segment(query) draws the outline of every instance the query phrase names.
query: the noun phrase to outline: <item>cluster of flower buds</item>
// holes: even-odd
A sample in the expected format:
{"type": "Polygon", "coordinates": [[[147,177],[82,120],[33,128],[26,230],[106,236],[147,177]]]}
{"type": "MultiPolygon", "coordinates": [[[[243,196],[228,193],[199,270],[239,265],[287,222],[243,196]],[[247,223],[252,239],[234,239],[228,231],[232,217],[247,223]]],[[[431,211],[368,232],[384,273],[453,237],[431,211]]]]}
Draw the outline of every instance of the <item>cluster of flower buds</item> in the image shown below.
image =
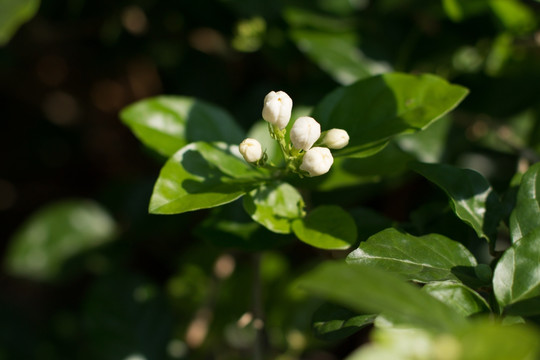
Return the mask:
{"type": "MultiPolygon", "coordinates": [[[[287,168],[302,175],[315,176],[323,175],[329,171],[334,160],[330,149],[340,149],[346,146],[350,140],[346,131],[342,129],[332,129],[321,133],[321,126],[314,118],[306,116],[297,118],[290,130],[290,144],[285,140],[286,128],[290,120],[293,102],[291,98],[283,91],[271,92],[266,95],[262,112],[263,119],[268,122],[271,136],[278,141],[287,164],[287,168]]],[[[258,165],[264,165],[267,156],[263,151],[260,143],[255,139],[247,138],[239,146],[240,152],[246,161],[258,165]]]]}

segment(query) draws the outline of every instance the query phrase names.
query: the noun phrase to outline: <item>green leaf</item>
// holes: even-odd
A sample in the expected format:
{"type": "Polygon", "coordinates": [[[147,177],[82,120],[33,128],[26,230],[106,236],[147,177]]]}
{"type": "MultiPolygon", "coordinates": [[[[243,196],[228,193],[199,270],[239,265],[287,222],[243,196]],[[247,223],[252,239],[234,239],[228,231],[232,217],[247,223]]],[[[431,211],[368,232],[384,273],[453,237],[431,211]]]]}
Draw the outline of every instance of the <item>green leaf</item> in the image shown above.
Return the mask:
{"type": "Polygon", "coordinates": [[[226,112],[218,107],[193,98],[177,96],[159,96],[137,102],[123,109],[120,115],[123,122],[130,128],[140,141],[150,148],[167,157],[171,156],[188,143],[197,141],[214,142],[222,141],[231,144],[239,144],[245,136],[232,117],[226,112]]]}
{"type": "Polygon", "coordinates": [[[283,156],[278,142],[271,137],[269,130],[268,122],[264,121],[258,121],[252,126],[248,132],[247,137],[255,139],[261,143],[262,148],[266,153],[268,157],[268,161],[274,165],[278,165],[283,162],[283,156]]]}
{"type": "Polygon", "coordinates": [[[161,170],[159,177],[156,182],[150,202],[149,211],[155,214],[176,214],[206,208],[210,208],[231,202],[247,193],[264,181],[264,174],[244,161],[238,151],[238,147],[221,143],[215,143],[195,142],[184,147],[168,160],[161,170]]]}
{"type": "Polygon", "coordinates": [[[418,328],[376,328],[372,334],[370,344],[361,347],[345,360],[391,360],[395,359],[406,360],[431,360],[435,359],[462,360],[530,360],[538,358],[539,344],[538,339],[540,335],[536,329],[530,326],[521,325],[517,326],[508,326],[486,319],[482,319],[470,323],[458,331],[452,334],[434,334],[418,328]]]}
{"type": "Polygon", "coordinates": [[[406,153],[393,143],[389,143],[384,149],[370,156],[358,158],[339,157],[334,159],[334,163],[330,172],[324,176],[311,178],[302,180],[304,184],[316,184],[316,189],[320,191],[328,191],[336,189],[370,183],[380,182],[383,178],[387,179],[392,177],[396,177],[406,171],[408,162],[414,160],[414,157],[406,153]]]}
{"type": "Polygon", "coordinates": [[[320,206],[311,211],[305,218],[295,220],[292,224],[292,229],[297,237],[302,241],[312,246],[323,249],[347,249],[355,243],[357,238],[357,232],[354,220],[351,215],[340,207],[331,205],[327,206],[320,206]]]}
{"type": "Polygon", "coordinates": [[[269,230],[278,233],[286,234],[291,232],[291,223],[295,220],[303,217],[303,212],[304,202],[299,192],[292,186],[287,183],[279,182],[272,182],[267,184],[263,184],[246,195],[243,200],[244,208],[253,220],[264,226],[269,230]]]}
{"type": "Polygon", "coordinates": [[[497,17],[505,29],[515,34],[521,35],[526,34],[534,30],[536,26],[536,21],[534,12],[527,6],[519,1],[513,0],[490,0],[489,4],[493,12],[497,17]]]}
{"type": "Polygon", "coordinates": [[[364,151],[372,152],[394,136],[406,132],[413,132],[421,130],[456,107],[469,91],[459,85],[452,85],[440,78],[432,75],[424,75],[416,76],[399,73],[390,73],[361,80],[349,86],[339,88],[328,95],[316,106],[312,115],[321,125],[323,129],[339,128],[344,129],[349,133],[350,139],[349,145],[335,154],[361,156],[364,151]]]}
{"type": "Polygon", "coordinates": [[[502,211],[498,196],[483,176],[475,171],[468,169],[461,169],[449,165],[441,164],[412,163],[410,167],[417,172],[441,188],[447,194],[450,199],[450,203],[455,214],[463,221],[473,228],[480,238],[484,238],[489,241],[493,241],[496,234],[496,230],[502,216],[502,211]]]}
{"type": "Polygon", "coordinates": [[[38,11],[40,4],[40,0],[4,0],[0,2],[0,46],[4,45],[8,42],[18,29],[22,25],[33,17],[38,11]]]}
{"type": "Polygon", "coordinates": [[[367,241],[361,243],[359,247],[348,255],[347,262],[379,267],[397,273],[411,280],[422,282],[449,280],[459,280],[453,272],[459,267],[476,267],[476,261],[473,255],[461,244],[438,234],[433,234],[417,237],[401,232],[396,229],[390,228],[371,236],[367,241]]]}
{"type": "Polygon", "coordinates": [[[458,22],[475,15],[480,14],[489,10],[489,2],[485,0],[442,0],[444,10],[449,18],[454,21],[458,22]]]}
{"type": "Polygon", "coordinates": [[[439,331],[446,331],[459,328],[464,323],[464,319],[453,310],[428,294],[424,293],[417,287],[404,281],[401,277],[370,266],[337,262],[326,262],[300,278],[299,286],[316,295],[328,300],[347,307],[360,313],[384,313],[397,323],[419,326],[423,328],[439,331]]]}
{"type": "Polygon", "coordinates": [[[525,236],[533,230],[540,227],[540,200],[537,196],[540,192],[540,162],[530,167],[524,175],[521,182],[517,195],[517,199],[515,207],[510,216],[510,229],[512,241],[515,242],[525,236]]]}
{"type": "Polygon", "coordinates": [[[323,303],[314,313],[312,321],[314,333],[318,338],[329,341],[339,340],[347,337],[357,332],[361,329],[373,323],[376,315],[370,314],[366,315],[359,314],[343,307],[330,303],[323,303]]]}
{"type": "Polygon", "coordinates": [[[321,31],[305,30],[293,30],[290,35],[301,51],[305,53],[325,71],[329,73],[336,81],[342,84],[347,85],[364,78],[391,70],[389,65],[367,58],[357,46],[358,40],[353,32],[339,33],[330,33],[321,31]]]}
{"type": "Polygon", "coordinates": [[[518,325],[508,326],[495,323],[486,319],[482,319],[473,323],[458,334],[459,342],[464,353],[460,359],[467,360],[525,360],[538,359],[540,344],[538,340],[540,336],[537,329],[527,325],[518,325]]]}
{"type": "MultiPolygon", "coordinates": [[[[540,228],[536,228],[511,246],[504,253],[498,262],[494,272],[493,283],[494,293],[501,308],[526,300],[534,298],[538,299],[540,295],[540,255],[540,228]]],[[[540,314],[539,301],[537,301],[535,313],[540,314]]]]}
{"type": "Polygon", "coordinates": [[[453,281],[443,281],[441,282],[431,282],[425,285],[422,290],[446,304],[465,317],[478,313],[485,312],[489,312],[490,308],[485,299],[481,297],[478,293],[461,283],[453,281]]]}
{"type": "Polygon", "coordinates": [[[6,257],[7,270],[12,274],[39,280],[51,280],[60,273],[63,264],[70,258],[112,240],[117,230],[115,222],[105,209],[95,202],[85,199],[72,199],[57,202],[42,208],[29,218],[17,231],[11,240],[6,257]]]}
{"type": "Polygon", "coordinates": [[[414,156],[418,161],[430,163],[439,162],[442,158],[444,152],[446,148],[446,141],[451,125],[451,120],[449,116],[445,116],[427,127],[422,131],[411,134],[405,134],[398,136],[395,140],[398,146],[405,152],[414,156]]]}

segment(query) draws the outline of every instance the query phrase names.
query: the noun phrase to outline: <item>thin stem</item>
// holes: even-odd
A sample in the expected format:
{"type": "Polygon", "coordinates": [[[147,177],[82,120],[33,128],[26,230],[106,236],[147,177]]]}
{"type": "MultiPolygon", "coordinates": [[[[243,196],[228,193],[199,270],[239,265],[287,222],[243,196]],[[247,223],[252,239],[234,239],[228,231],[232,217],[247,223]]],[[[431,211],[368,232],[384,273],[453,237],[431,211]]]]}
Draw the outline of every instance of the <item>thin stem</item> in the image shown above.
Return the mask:
{"type": "Polygon", "coordinates": [[[252,285],[253,307],[253,324],[256,330],[256,336],[254,346],[254,360],[262,360],[266,345],[266,337],[264,320],[264,316],[262,296],[262,286],[260,272],[261,257],[260,253],[255,253],[253,256],[253,281],[252,285]]]}

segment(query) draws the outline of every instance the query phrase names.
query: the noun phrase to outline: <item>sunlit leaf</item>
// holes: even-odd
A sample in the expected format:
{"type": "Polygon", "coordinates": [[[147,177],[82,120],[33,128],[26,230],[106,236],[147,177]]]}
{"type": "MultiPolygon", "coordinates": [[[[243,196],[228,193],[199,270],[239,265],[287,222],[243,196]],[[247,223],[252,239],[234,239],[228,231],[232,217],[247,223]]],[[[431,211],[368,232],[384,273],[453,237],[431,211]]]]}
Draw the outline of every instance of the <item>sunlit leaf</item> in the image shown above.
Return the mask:
{"type": "Polygon", "coordinates": [[[486,319],[481,319],[470,323],[458,331],[448,334],[435,334],[420,328],[376,328],[371,337],[371,342],[366,346],[362,346],[345,360],[399,359],[416,360],[450,359],[455,360],[526,360],[535,359],[539,356],[538,330],[530,326],[520,325],[508,326],[486,319]]]}
{"type": "Polygon", "coordinates": [[[516,0],[490,0],[489,4],[493,12],[497,17],[503,26],[510,32],[521,35],[530,32],[534,30],[536,26],[536,22],[534,12],[528,7],[520,1],[516,0]]]}
{"type": "Polygon", "coordinates": [[[32,18],[38,10],[40,5],[40,0],[4,0],[0,2],[0,46],[5,45],[11,38],[22,24],[23,24],[32,18]]]}
{"type": "Polygon", "coordinates": [[[460,267],[476,267],[476,261],[474,257],[462,244],[438,234],[433,234],[417,237],[391,228],[382,231],[370,237],[367,241],[360,243],[359,247],[348,255],[347,262],[376,266],[400,274],[408,279],[423,282],[446,280],[459,280],[454,273],[460,267]]]}
{"type": "Polygon", "coordinates": [[[218,107],[193,98],[177,96],[160,96],[142,100],[127,107],[120,113],[121,120],[130,128],[140,141],[150,148],[167,157],[172,155],[185,145],[189,143],[198,141],[215,142],[219,141],[231,144],[238,144],[244,139],[244,133],[231,116],[225,111],[218,107]]]}
{"type": "Polygon", "coordinates": [[[525,306],[518,310],[524,314],[535,313],[540,315],[540,263],[538,259],[540,259],[540,228],[537,228],[516,242],[506,250],[498,262],[494,272],[493,285],[495,295],[499,304],[503,308],[527,300],[536,299],[536,301],[530,302],[529,305],[533,305],[531,310],[529,306],[525,306]]]}
{"type": "Polygon", "coordinates": [[[540,226],[540,199],[537,194],[540,194],[540,162],[530,167],[523,176],[518,192],[516,205],[510,217],[510,225],[511,237],[514,242],[525,236],[532,231],[540,226]]]}
{"type": "Polygon", "coordinates": [[[411,168],[426,178],[440,187],[448,196],[453,210],[459,218],[473,228],[479,237],[484,238],[489,241],[494,241],[496,230],[502,215],[502,211],[498,197],[484,177],[480,174],[470,169],[461,169],[449,165],[441,164],[411,163],[411,168]]]}
{"type": "Polygon", "coordinates": [[[62,200],[41,209],[29,218],[19,229],[12,238],[6,256],[7,269],[12,274],[40,280],[50,280],[59,274],[64,263],[70,258],[112,240],[117,230],[116,225],[109,213],[98,204],[90,200],[83,199],[62,200]]]}
{"type": "Polygon", "coordinates": [[[372,153],[374,149],[382,150],[381,146],[394,136],[407,132],[413,132],[421,130],[456,107],[468,93],[467,89],[457,85],[453,85],[438,77],[431,75],[421,75],[417,76],[398,73],[389,73],[364,79],[346,87],[341,87],[327,95],[316,107],[313,112],[313,117],[319,121],[323,129],[338,128],[344,129],[349,133],[350,141],[348,146],[336,153],[337,155],[361,156],[365,151],[372,153]]]}
{"type": "Polygon", "coordinates": [[[247,213],[251,216],[253,220],[264,226],[271,231],[278,233],[291,233],[291,222],[302,217],[303,213],[304,202],[299,192],[292,186],[287,183],[279,182],[270,182],[272,183],[264,184],[248,193],[244,198],[244,207],[247,213]]]}
{"type": "Polygon", "coordinates": [[[214,143],[196,142],[184,147],[168,160],[161,170],[159,177],[156,182],[149,206],[149,212],[156,214],[176,214],[189,211],[212,207],[228,203],[240,197],[260,184],[264,179],[264,175],[242,159],[237,146],[231,146],[221,143],[214,143]]]}
{"type": "Polygon", "coordinates": [[[461,283],[453,281],[439,281],[426,284],[421,290],[433,296],[442,302],[453,308],[457,312],[464,316],[469,316],[478,313],[485,312],[489,312],[490,308],[485,299],[481,297],[478,293],[461,283]]]}
{"type": "Polygon", "coordinates": [[[345,249],[350,247],[356,242],[357,236],[356,226],[353,218],[344,210],[338,206],[327,205],[318,207],[313,210],[304,218],[295,220],[292,224],[292,229],[297,237],[302,241],[314,247],[325,249],[345,249]]]}

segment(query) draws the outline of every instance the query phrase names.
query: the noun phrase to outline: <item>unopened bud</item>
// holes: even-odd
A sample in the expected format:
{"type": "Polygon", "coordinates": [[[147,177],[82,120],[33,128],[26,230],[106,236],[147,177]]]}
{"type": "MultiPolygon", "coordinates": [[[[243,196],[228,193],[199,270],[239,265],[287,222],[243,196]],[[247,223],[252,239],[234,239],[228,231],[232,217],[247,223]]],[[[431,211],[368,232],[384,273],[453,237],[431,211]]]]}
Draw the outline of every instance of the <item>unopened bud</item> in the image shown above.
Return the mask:
{"type": "Polygon", "coordinates": [[[310,149],[313,145],[319,138],[321,134],[321,129],[320,125],[316,120],[311,117],[304,116],[297,119],[291,129],[290,134],[290,138],[293,145],[296,149],[301,149],[306,151],[310,149]]]}
{"type": "Polygon", "coordinates": [[[326,146],[331,149],[341,149],[348,145],[349,141],[349,136],[346,130],[340,129],[330,129],[326,134],[322,142],[326,146]]]}
{"type": "Polygon", "coordinates": [[[300,169],[308,172],[310,176],[318,176],[327,173],[330,169],[334,161],[331,153],[329,149],[324,147],[313,147],[306,152],[303,159],[300,169]]]}
{"type": "Polygon", "coordinates": [[[241,142],[239,146],[239,150],[242,155],[246,161],[252,163],[258,161],[262,156],[262,148],[260,143],[255,139],[250,138],[246,138],[241,142]]]}
{"type": "Polygon", "coordinates": [[[262,116],[264,120],[276,126],[281,130],[285,128],[290,120],[292,108],[293,103],[291,98],[284,92],[280,91],[276,92],[272,91],[267,94],[264,100],[264,104],[262,112],[262,116]]]}

